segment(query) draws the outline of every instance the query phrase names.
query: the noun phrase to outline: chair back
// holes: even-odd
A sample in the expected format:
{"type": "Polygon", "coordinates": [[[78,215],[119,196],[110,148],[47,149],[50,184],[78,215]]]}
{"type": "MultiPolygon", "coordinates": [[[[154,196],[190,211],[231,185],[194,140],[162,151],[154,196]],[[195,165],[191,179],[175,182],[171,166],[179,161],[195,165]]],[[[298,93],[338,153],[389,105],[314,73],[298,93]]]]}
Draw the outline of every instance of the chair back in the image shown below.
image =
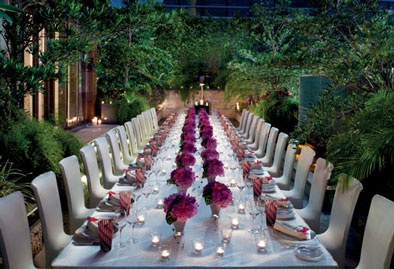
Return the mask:
{"type": "Polygon", "coordinates": [[[303,146],[299,158],[297,162],[295,174],[294,179],[294,184],[293,188],[289,191],[283,191],[283,194],[289,198],[295,208],[298,209],[303,208],[303,204],[304,192],[306,183],[310,170],[312,164],[316,153],[313,149],[307,146],[303,146]]]}
{"type": "Polygon", "coordinates": [[[356,269],[377,268],[389,269],[393,254],[394,248],[394,202],[380,195],[376,194],[373,198],[371,204],[365,228],[361,250],[360,261],[356,269]]]}
{"type": "Polygon", "coordinates": [[[360,193],[363,188],[362,184],[356,178],[348,178],[348,185],[345,182],[339,181],[336,188],[334,196],[330,218],[328,227],[326,231],[318,235],[318,237],[321,242],[328,250],[332,255],[338,264],[338,268],[344,268],[346,247],[350,225],[355,207],[360,193]]]}
{"type": "Polygon", "coordinates": [[[105,196],[109,190],[107,190],[101,185],[100,178],[100,174],[96,151],[93,145],[89,144],[80,149],[80,152],[84,166],[89,194],[89,205],[91,208],[96,207],[99,203],[105,196]]]}
{"type": "Polygon", "coordinates": [[[138,155],[138,151],[137,142],[135,136],[135,131],[133,130],[133,126],[131,121],[128,121],[124,123],[124,124],[126,131],[131,152],[131,153],[134,158],[138,155]]]}
{"type": "Polygon", "coordinates": [[[235,128],[236,130],[240,131],[244,125],[245,123],[245,117],[247,113],[247,110],[245,109],[243,109],[241,115],[240,121],[238,122],[240,122],[239,126],[235,128]]]}
{"type": "Polygon", "coordinates": [[[104,135],[95,139],[94,143],[97,149],[101,165],[101,169],[103,178],[104,186],[105,189],[111,189],[114,184],[118,182],[119,176],[115,175],[113,172],[113,167],[110,155],[109,147],[107,139],[104,135]]]}
{"type": "Polygon", "coordinates": [[[327,185],[329,179],[330,179],[333,166],[330,162],[322,158],[318,158],[316,162],[316,166],[314,170],[311,186],[310,194],[307,206],[304,208],[297,211],[301,217],[305,220],[312,230],[319,232],[320,228],[320,217],[324,199],[327,185]]]}
{"type": "Polygon", "coordinates": [[[250,128],[250,126],[252,122],[254,115],[252,112],[249,112],[248,115],[247,120],[243,129],[242,132],[239,133],[245,138],[250,128]]]}
{"type": "Polygon", "coordinates": [[[240,134],[244,133],[245,127],[246,129],[246,125],[250,112],[248,110],[244,109],[243,112],[245,112],[245,113],[242,119],[241,120],[239,128],[237,128],[237,130],[240,134]]]}
{"type": "Polygon", "coordinates": [[[254,142],[255,140],[256,134],[258,130],[257,129],[258,122],[260,118],[259,116],[255,115],[254,114],[252,121],[251,126],[250,124],[250,129],[248,131],[247,137],[245,138],[245,142],[247,142],[249,144],[254,142]]]}
{"type": "Polygon", "coordinates": [[[264,121],[264,119],[260,118],[259,117],[255,132],[255,137],[253,143],[249,144],[248,148],[249,147],[252,150],[257,150],[259,146],[260,140],[260,136],[263,129],[264,121]]]}
{"type": "Polygon", "coordinates": [[[130,146],[127,137],[126,130],[124,125],[120,125],[115,128],[116,131],[120,141],[122,157],[124,163],[128,165],[135,161],[135,156],[134,158],[130,151],[130,146]]]}
{"type": "Polygon", "coordinates": [[[46,265],[49,267],[52,261],[65,246],[71,241],[72,237],[71,235],[67,235],[64,230],[63,213],[61,206],[59,192],[55,173],[53,171],[49,171],[38,176],[31,181],[31,187],[33,191],[37,205],[42,226],[42,230],[45,248],[46,265]]]}
{"type": "Polygon", "coordinates": [[[3,264],[5,269],[20,268],[35,268],[33,261],[30,233],[24,201],[23,194],[19,191],[17,191],[0,198],[0,252],[3,258],[3,264]]]}
{"type": "Polygon", "coordinates": [[[273,161],[274,150],[275,148],[276,142],[278,135],[279,130],[275,127],[271,127],[267,143],[266,151],[264,157],[261,159],[263,167],[264,166],[271,166],[273,161]]]}
{"type": "Polygon", "coordinates": [[[150,110],[153,121],[153,123],[154,131],[157,132],[159,128],[157,114],[155,107],[152,107],[150,110]]]}
{"type": "Polygon", "coordinates": [[[281,176],[279,177],[272,177],[274,178],[277,185],[281,190],[289,190],[291,185],[291,179],[293,175],[294,164],[297,148],[295,144],[289,143],[287,146],[286,153],[283,166],[283,172],[281,176]]]}
{"type": "Polygon", "coordinates": [[[255,152],[255,156],[258,158],[262,158],[264,155],[266,150],[267,142],[269,134],[271,128],[271,124],[267,122],[264,122],[263,128],[260,134],[259,140],[259,147],[255,152]]]}
{"type": "Polygon", "coordinates": [[[137,115],[137,120],[139,123],[140,128],[141,132],[142,140],[145,141],[147,140],[148,136],[147,123],[145,121],[144,116],[143,118],[142,114],[138,114],[140,115],[137,115]]]}
{"type": "Polygon", "coordinates": [[[132,124],[135,137],[136,141],[137,147],[138,150],[142,150],[144,146],[143,138],[141,128],[139,121],[136,117],[135,117],[131,119],[132,124]]]}
{"type": "Polygon", "coordinates": [[[154,129],[151,114],[150,110],[145,110],[147,111],[142,112],[142,115],[144,119],[144,121],[147,125],[146,127],[147,133],[147,137],[151,137],[153,135],[154,131],[154,129]]]}
{"type": "Polygon", "coordinates": [[[263,164],[263,167],[271,176],[276,177],[280,176],[283,167],[284,159],[285,152],[288,140],[288,136],[285,132],[280,132],[276,143],[274,153],[273,162],[271,166],[264,166],[263,164]]]}
{"type": "Polygon", "coordinates": [[[83,223],[89,215],[93,213],[93,209],[90,210],[86,208],[84,198],[84,193],[79,164],[78,158],[74,154],[61,160],[59,163],[65,188],[68,208],[70,229],[70,234],[73,234],[83,223]]]}
{"type": "Polygon", "coordinates": [[[124,170],[129,168],[129,166],[124,163],[123,160],[121,153],[120,145],[117,133],[115,129],[112,129],[106,133],[107,139],[108,139],[111,151],[112,160],[113,166],[113,172],[115,175],[119,175],[119,176],[124,174],[124,170]]]}

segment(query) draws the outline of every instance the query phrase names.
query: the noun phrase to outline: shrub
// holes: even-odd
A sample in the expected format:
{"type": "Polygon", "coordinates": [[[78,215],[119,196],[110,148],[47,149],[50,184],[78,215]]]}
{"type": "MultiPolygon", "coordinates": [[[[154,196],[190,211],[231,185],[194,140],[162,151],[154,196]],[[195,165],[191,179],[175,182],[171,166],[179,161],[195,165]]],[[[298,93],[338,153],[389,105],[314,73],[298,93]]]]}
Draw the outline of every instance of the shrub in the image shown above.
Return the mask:
{"type": "Polygon", "coordinates": [[[123,124],[124,123],[131,120],[131,118],[135,117],[140,114],[144,111],[150,108],[147,99],[144,97],[140,97],[134,96],[136,97],[126,99],[126,98],[121,99],[116,102],[116,113],[118,122],[123,124]],[[132,100],[127,100],[130,99],[132,100]]]}

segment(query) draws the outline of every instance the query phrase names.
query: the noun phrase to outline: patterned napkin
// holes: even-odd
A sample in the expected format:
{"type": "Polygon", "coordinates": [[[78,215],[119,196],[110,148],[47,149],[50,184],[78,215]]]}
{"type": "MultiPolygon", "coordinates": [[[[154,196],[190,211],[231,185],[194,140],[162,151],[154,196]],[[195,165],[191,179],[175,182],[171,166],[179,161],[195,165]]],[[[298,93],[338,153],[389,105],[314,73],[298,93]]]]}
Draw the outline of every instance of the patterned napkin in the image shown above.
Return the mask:
{"type": "Polygon", "coordinates": [[[147,170],[151,170],[152,164],[152,150],[150,148],[146,147],[144,147],[144,153],[145,169],[147,170]]]}
{"type": "Polygon", "coordinates": [[[259,177],[254,177],[253,179],[252,177],[253,183],[253,193],[255,198],[257,198],[261,195],[262,191],[262,187],[263,183],[262,179],[259,177]]]}
{"type": "Polygon", "coordinates": [[[128,215],[130,211],[131,193],[126,191],[122,191],[119,193],[120,201],[120,207],[122,213],[123,211],[125,215],[128,215]]]}
{"type": "Polygon", "coordinates": [[[249,176],[251,168],[251,163],[248,161],[244,161],[242,164],[243,175],[247,177],[249,176]]]}
{"type": "Polygon", "coordinates": [[[277,208],[277,200],[273,199],[269,199],[265,200],[266,218],[266,222],[268,226],[274,226],[276,220],[277,208]]]}
{"type": "Polygon", "coordinates": [[[136,178],[136,183],[138,187],[142,188],[144,185],[145,181],[144,170],[140,168],[135,170],[136,178]]]}
{"type": "Polygon", "coordinates": [[[109,252],[112,248],[113,228],[112,220],[110,219],[103,219],[99,221],[98,225],[99,233],[100,249],[105,252],[109,252]]]}
{"type": "Polygon", "coordinates": [[[156,141],[151,139],[150,141],[149,139],[149,143],[152,153],[152,154],[154,157],[157,156],[158,148],[157,143],[156,141]]]}
{"type": "Polygon", "coordinates": [[[156,133],[154,136],[154,140],[156,141],[158,147],[162,146],[162,138],[160,133],[156,133]]]}

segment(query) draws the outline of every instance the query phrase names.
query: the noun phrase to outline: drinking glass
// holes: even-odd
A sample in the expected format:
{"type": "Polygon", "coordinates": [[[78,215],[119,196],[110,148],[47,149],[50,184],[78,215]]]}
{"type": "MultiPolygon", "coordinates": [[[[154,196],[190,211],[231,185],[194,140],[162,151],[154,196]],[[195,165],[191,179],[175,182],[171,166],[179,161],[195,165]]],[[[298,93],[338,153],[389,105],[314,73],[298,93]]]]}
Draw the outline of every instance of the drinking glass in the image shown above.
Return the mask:
{"type": "Polygon", "coordinates": [[[248,200],[248,202],[246,204],[246,210],[250,216],[251,216],[253,221],[253,225],[251,229],[249,229],[249,233],[250,232],[254,234],[259,233],[260,231],[256,226],[256,219],[257,217],[260,213],[255,204],[254,200],[252,199],[253,200],[248,200]]]}
{"type": "Polygon", "coordinates": [[[127,216],[127,220],[126,218],[128,224],[132,226],[131,227],[132,229],[130,238],[127,239],[126,243],[131,244],[137,243],[138,241],[134,236],[134,230],[135,226],[138,222],[138,217],[135,211],[132,211],[128,217],[127,216]]]}
{"type": "Polygon", "coordinates": [[[114,246],[117,248],[122,248],[126,246],[125,242],[123,241],[122,240],[122,232],[127,223],[126,218],[125,218],[123,213],[122,213],[119,208],[119,212],[117,209],[115,220],[115,224],[116,223],[119,229],[119,240],[117,244],[114,246]]]}

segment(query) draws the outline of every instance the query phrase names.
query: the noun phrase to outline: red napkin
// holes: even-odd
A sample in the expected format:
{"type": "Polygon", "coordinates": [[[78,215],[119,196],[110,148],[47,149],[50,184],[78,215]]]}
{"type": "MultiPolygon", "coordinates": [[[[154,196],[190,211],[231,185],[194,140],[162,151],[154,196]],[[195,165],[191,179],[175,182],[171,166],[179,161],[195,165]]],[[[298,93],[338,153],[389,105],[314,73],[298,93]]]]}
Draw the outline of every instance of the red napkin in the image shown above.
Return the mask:
{"type": "Polygon", "coordinates": [[[251,163],[248,161],[244,161],[242,165],[243,173],[244,176],[249,176],[251,168],[251,163]]]}
{"type": "Polygon", "coordinates": [[[265,200],[266,218],[266,222],[268,226],[272,226],[274,225],[276,220],[277,206],[277,200],[272,199],[268,199],[266,200],[265,200]]]}
{"type": "Polygon", "coordinates": [[[144,170],[140,168],[135,170],[136,176],[136,180],[137,186],[142,188],[144,185],[145,181],[144,170]]]}
{"type": "Polygon", "coordinates": [[[252,179],[253,181],[253,193],[255,198],[257,198],[261,195],[262,191],[262,186],[263,182],[261,178],[260,177],[256,177],[252,179]]]}
{"type": "Polygon", "coordinates": [[[122,191],[119,193],[120,201],[120,208],[122,212],[124,212],[125,215],[128,215],[130,211],[131,193],[126,191],[122,191]]]}
{"type": "Polygon", "coordinates": [[[113,231],[113,227],[112,220],[110,219],[103,219],[99,221],[98,225],[99,233],[100,249],[105,252],[109,252],[111,250],[112,246],[113,231]]]}

